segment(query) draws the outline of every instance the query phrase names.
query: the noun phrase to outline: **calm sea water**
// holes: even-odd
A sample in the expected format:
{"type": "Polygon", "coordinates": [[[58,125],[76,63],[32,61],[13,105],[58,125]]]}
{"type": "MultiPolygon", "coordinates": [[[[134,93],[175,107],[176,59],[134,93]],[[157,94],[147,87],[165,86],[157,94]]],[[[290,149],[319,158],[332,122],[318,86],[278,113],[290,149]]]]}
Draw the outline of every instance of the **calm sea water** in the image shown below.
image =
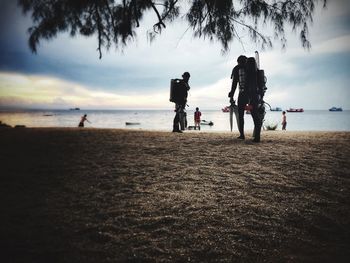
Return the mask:
{"type": "MultiPolygon", "coordinates": [[[[175,113],[171,110],[82,110],[78,111],[66,110],[27,110],[25,111],[0,111],[0,121],[13,126],[20,124],[29,127],[77,127],[82,115],[87,114],[91,124],[86,123],[85,127],[104,128],[120,128],[150,130],[170,131],[172,128],[172,123],[175,113]],[[136,122],[140,125],[126,125],[126,122],[136,122]]],[[[331,112],[324,110],[307,110],[302,113],[287,113],[287,130],[296,131],[350,131],[350,111],[335,112],[331,112]]],[[[229,121],[229,113],[224,113],[220,110],[202,110],[202,119],[214,122],[213,127],[202,125],[201,130],[206,131],[221,132],[230,130],[229,121]]],[[[282,129],[281,128],[282,113],[268,111],[265,117],[265,124],[278,124],[278,130],[282,129]]],[[[246,130],[253,130],[253,122],[250,115],[245,115],[246,130]]],[[[193,111],[187,110],[188,125],[193,125],[193,111]]],[[[236,122],[233,129],[237,131],[236,122]]]]}

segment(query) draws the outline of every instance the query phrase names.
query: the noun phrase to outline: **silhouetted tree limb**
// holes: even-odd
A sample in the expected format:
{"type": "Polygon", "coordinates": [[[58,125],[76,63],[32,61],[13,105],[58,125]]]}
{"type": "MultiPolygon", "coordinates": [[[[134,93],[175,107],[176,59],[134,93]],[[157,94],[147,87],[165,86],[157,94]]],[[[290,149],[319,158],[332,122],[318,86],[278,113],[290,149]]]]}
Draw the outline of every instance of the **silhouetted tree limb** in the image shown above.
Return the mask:
{"type": "Polygon", "coordinates": [[[223,51],[227,51],[231,42],[236,39],[242,43],[242,38],[237,32],[246,31],[253,42],[260,44],[261,48],[272,47],[271,37],[262,31],[262,26],[269,24],[274,30],[273,37],[281,42],[283,48],[286,44],[285,31],[287,24],[294,31],[299,31],[300,40],[303,47],[307,49],[311,47],[308,37],[309,26],[313,21],[314,6],[319,2],[323,2],[324,8],[327,0],[221,0],[194,0],[190,2],[182,0],[53,0],[17,0],[23,11],[31,14],[33,25],[29,30],[29,46],[33,52],[37,52],[37,47],[43,39],[49,40],[55,38],[59,33],[68,31],[72,37],[78,33],[85,36],[97,35],[99,57],[102,58],[102,48],[109,49],[113,43],[116,48],[122,48],[136,36],[135,29],[140,26],[144,14],[149,11],[155,12],[156,18],[153,28],[153,33],[149,35],[153,39],[156,33],[161,33],[168,23],[180,18],[180,9],[184,10],[186,19],[195,37],[219,41],[222,45],[223,51]]]}
{"type": "Polygon", "coordinates": [[[166,25],[165,25],[161,16],[159,13],[159,12],[154,3],[151,3],[151,5],[158,18],[158,22],[153,26],[154,30],[154,31],[158,33],[158,32],[161,33],[162,27],[165,28],[166,28],[166,25]]]}

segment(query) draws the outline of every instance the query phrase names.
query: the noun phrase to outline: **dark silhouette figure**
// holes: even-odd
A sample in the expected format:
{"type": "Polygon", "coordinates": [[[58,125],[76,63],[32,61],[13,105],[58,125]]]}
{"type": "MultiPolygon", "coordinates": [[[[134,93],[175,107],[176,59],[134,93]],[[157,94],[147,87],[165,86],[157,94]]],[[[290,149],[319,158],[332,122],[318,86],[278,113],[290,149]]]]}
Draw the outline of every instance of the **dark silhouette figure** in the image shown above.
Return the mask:
{"type": "Polygon", "coordinates": [[[90,123],[91,123],[87,118],[87,114],[86,114],[81,117],[81,121],[79,123],[78,127],[84,127],[84,122],[86,121],[90,123]]]}
{"type": "Polygon", "coordinates": [[[173,122],[173,132],[180,132],[180,133],[185,129],[186,123],[185,108],[187,101],[188,91],[190,87],[188,83],[190,76],[191,75],[187,72],[186,72],[182,74],[182,79],[179,79],[175,80],[176,84],[175,90],[176,90],[174,97],[175,107],[175,111],[176,113],[173,122]]]}
{"type": "Polygon", "coordinates": [[[284,110],[282,113],[282,130],[286,130],[287,122],[286,117],[286,113],[284,110]]]}
{"type": "Polygon", "coordinates": [[[239,124],[238,127],[240,135],[237,139],[245,139],[244,130],[244,112],[247,107],[250,111],[254,122],[254,141],[259,142],[260,140],[261,122],[258,111],[259,109],[258,105],[259,101],[256,93],[257,87],[257,68],[256,63],[254,58],[248,58],[244,55],[240,55],[237,60],[238,65],[234,67],[231,75],[232,83],[231,90],[228,95],[232,101],[238,82],[239,84],[238,107],[239,124]]]}

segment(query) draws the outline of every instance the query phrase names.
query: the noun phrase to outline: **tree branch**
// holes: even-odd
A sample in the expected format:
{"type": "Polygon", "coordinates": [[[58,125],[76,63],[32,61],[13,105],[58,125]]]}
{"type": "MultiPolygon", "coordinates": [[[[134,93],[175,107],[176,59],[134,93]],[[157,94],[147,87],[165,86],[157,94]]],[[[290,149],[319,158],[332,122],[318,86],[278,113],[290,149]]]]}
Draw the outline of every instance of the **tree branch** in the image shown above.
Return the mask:
{"type": "Polygon", "coordinates": [[[111,18],[113,28],[115,28],[115,23],[113,14],[108,2],[108,0],[104,0],[106,6],[109,14],[111,18]]]}
{"type": "Polygon", "coordinates": [[[102,41],[101,22],[101,18],[99,14],[97,3],[95,5],[95,10],[97,21],[98,38],[98,47],[97,49],[99,53],[99,59],[103,58],[102,57],[102,53],[101,49],[102,41]]]}
{"type": "Polygon", "coordinates": [[[178,1],[179,0],[177,0],[173,2],[170,6],[168,10],[162,17],[163,20],[168,16],[171,11],[175,6],[178,1]]]}
{"type": "Polygon", "coordinates": [[[158,10],[153,2],[151,2],[151,6],[156,14],[158,18],[158,22],[153,26],[155,32],[158,33],[156,29],[154,28],[158,28],[160,33],[160,30],[161,32],[162,27],[166,28],[166,26],[163,21],[162,17],[160,15],[158,10]]]}
{"type": "Polygon", "coordinates": [[[261,33],[251,26],[244,23],[235,19],[232,19],[234,22],[242,26],[247,28],[252,31],[253,31],[253,33],[260,37],[263,41],[264,42],[266,42],[265,36],[261,34],[261,33]]]}

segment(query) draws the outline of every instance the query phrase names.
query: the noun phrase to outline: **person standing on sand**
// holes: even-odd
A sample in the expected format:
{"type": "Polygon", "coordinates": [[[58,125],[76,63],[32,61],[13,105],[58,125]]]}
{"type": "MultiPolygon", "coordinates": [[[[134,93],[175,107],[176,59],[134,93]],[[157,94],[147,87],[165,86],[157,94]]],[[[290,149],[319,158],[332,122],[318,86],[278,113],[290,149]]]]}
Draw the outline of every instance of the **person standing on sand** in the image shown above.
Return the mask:
{"type": "Polygon", "coordinates": [[[228,95],[230,99],[231,103],[234,102],[233,97],[238,83],[239,84],[238,107],[238,113],[239,123],[238,127],[240,135],[237,139],[245,140],[244,129],[244,113],[247,105],[248,106],[252,116],[254,123],[254,131],[257,130],[257,133],[254,132],[254,142],[260,142],[260,132],[261,128],[258,113],[258,105],[256,96],[251,91],[257,89],[256,76],[257,67],[255,59],[253,57],[249,58],[243,55],[240,55],[237,60],[238,65],[233,68],[231,76],[232,82],[231,90],[228,95]]]}
{"type": "Polygon", "coordinates": [[[242,55],[240,55],[237,60],[238,65],[237,65],[233,68],[231,76],[232,82],[231,90],[228,95],[229,96],[231,101],[235,101],[233,99],[233,97],[238,83],[239,85],[238,106],[239,125],[238,128],[240,135],[237,139],[245,139],[244,132],[244,112],[247,99],[244,99],[247,97],[244,92],[245,80],[245,66],[247,58],[246,56],[242,55]]]}
{"type": "Polygon", "coordinates": [[[197,126],[200,131],[200,129],[201,113],[202,112],[200,112],[198,107],[196,107],[196,111],[195,111],[194,116],[195,130],[196,130],[197,126]]]}
{"type": "Polygon", "coordinates": [[[86,121],[90,123],[91,123],[87,118],[87,114],[85,114],[85,115],[81,117],[81,121],[79,123],[78,127],[84,127],[84,122],[86,121]]]}
{"type": "Polygon", "coordinates": [[[286,113],[284,110],[282,113],[282,130],[286,130],[287,121],[286,120],[286,113]]]}
{"type": "Polygon", "coordinates": [[[184,72],[181,80],[179,80],[177,88],[177,94],[175,104],[175,111],[176,113],[173,122],[173,131],[171,132],[175,132],[182,133],[182,130],[186,127],[182,127],[185,125],[180,123],[183,122],[183,119],[185,116],[184,112],[187,101],[188,92],[190,89],[190,87],[188,83],[190,78],[190,76],[189,72],[184,72]],[[179,126],[179,124],[182,129],[181,131],[179,126]]]}

